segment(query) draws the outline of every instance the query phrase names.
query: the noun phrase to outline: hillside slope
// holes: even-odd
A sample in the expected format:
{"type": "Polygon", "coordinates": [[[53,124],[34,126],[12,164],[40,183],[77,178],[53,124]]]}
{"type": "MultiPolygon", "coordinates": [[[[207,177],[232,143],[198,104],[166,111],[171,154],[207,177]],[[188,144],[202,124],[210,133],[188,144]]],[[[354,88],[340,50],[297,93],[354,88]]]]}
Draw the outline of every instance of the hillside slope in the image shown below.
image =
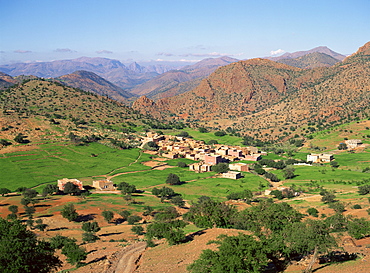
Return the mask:
{"type": "Polygon", "coordinates": [[[222,57],[218,58],[209,58],[201,61],[195,64],[184,67],[180,70],[173,70],[162,74],[130,90],[131,93],[139,95],[145,95],[150,98],[155,99],[170,97],[176,95],[189,91],[195,87],[204,78],[208,76],[219,67],[238,61],[239,60],[227,57],[222,57]]]}
{"type": "Polygon", "coordinates": [[[146,98],[141,98],[134,103],[133,108],[145,113],[149,113],[169,119],[180,119],[190,121],[204,121],[211,126],[216,124],[220,127],[231,126],[239,131],[250,130],[267,131],[276,130],[287,125],[301,126],[311,121],[328,123],[348,119],[366,116],[370,101],[370,80],[368,76],[370,71],[369,50],[369,42],[356,53],[337,64],[331,67],[304,70],[264,59],[254,59],[235,63],[219,68],[193,90],[177,96],[160,100],[156,102],[151,101],[146,98]]]}
{"type": "Polygon", "coordinates": [[[332,57],[324,53],[314,52],[315,53],[310,53],[300,57],[296,58],[281,59],[276,62],[282,63],[304,69],[307,69],[321,67],[328,67],[340,62],[340,60],[332,57]]]}
{"type": "Polygon", "coordinates": [[[126,99],[134,96],[120,87],[115,85],[92,72],[84,71],[80,70],[70,74],[64,75],[55,79],[59,81],[64,84],[75,88],[79,88],[83,90],[106,96],[118,101],[126,101],[126,99]]]}

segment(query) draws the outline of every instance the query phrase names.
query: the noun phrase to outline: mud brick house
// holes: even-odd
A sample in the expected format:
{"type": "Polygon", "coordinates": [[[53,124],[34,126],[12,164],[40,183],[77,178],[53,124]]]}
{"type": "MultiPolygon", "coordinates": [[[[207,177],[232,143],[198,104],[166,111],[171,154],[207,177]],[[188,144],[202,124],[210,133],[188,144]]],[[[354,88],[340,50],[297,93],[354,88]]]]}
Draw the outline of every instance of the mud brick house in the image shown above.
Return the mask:
{"type": "Polygon", "coordinates": [[[242,176],[240,172],[230,171],[226,172],[228,173],[223,173],[222,176],[224,178],[234,179],[238,179],[242,178],[242,176]]]}
{"type": "Polygon", "coordinates": [[[217,165],[219,163],[223,162],[223,158],[219,155],[214,155],[206,154],[204,158],[204,159],[205,164],[213,165],[217,165]]]}
{"type": "Polygon", "coordinates": [[[323,163],[331,162],[334,158],[332,154],[310,154],[308,155],[307,156],[307,162],[320,163],[325,162],[323,163]]]}
{"type": "Polygon", "coordinates": [[[81,190],[84,190],[82,182],[77,179],[72,179],[64,178],[59,180],[58,181],[58,187],[60,191],[64,191],[64,188],[65,184],[69,182],[75,184],[73,185],[79,186],[77,187],[81,190]]]}
{"type": "Polygon", "coordinates": [[[239,172],[242,171],[248,172],[249,170],[249,165],[245,163],[235,163],[233,164],[229,164],[229,168],[230,170],[239,171],[239,172]]]}
{"type": "Polygon", "coordinates": [[[112,191],[116,189],[114,186],[113,182],[107,179],[105,180],[101,180],[93,181],[93,187],[97,189],[97,190],[106,191],[112,191]]]}
{"type": "Polygon", "coordinates": [[[348,139],[350,140],[345,140],[345,144],[347,145],[348,149],[354,149],[362,145],[362,140],[358,139],[348,139]]]}
{"type": "Polygon", "coordinates": [[[211,165],[207,164],[206,164],[203,162],[198,162],[200,163],[196,163],[189,165],[189,169],[190,171],[194,171],[198,173],[209,172],[211,171],[211,165]]]}

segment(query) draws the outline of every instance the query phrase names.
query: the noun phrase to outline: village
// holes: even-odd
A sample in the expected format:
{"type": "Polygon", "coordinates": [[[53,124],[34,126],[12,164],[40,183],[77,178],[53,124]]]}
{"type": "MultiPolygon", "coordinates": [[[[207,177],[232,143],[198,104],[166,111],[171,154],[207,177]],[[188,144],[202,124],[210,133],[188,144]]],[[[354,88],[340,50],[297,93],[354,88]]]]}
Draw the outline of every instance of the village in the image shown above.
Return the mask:
{"type": "MultiPolygon", "coordinates": [[[[220,174],[222,178],[235,179],[239,179],[243,177],[242,172],[246,172],[250,171],[250,164],[239,161],[249,161],[256,162],[268,154],[256,147],[246,147],[218,144],[207,145],[204,141],[197,140],[187,137],[167,135],[163,135],[151,132],[147,132],[145,136],[141,140],[142,143],[140,147],[144,150],[146,144],[151,143],[151,145],[156,147],[155,151],[150,151],[151,154],[156,155],[170,159],[184,158],[193,160],[197,162],[188,165],[189,171],[193,171],[197,173],[212,172],[212,166],[222,163],[227,163],[229,171],[220,174]]],[[[312,153],[307,155],[307,163],[299,163],[295,165],[310,165],[313,163],[329,163],[334,160],[334,155],[324,153],[316,154],[312,153]]],[[[99,180],[93,181],[92,186],[97,191],[116,191],[115,183],[108,179],[99,180]]],[[[64,186],[69,182],[77,186],[81,191],[85,190],[82,182],[77,179],[72,179],[64,178],[58,180],[58,187],[60,191],[64,191],[64,186]]],[[[362,146],[362,141],[357,139],[345,140],[348,149],[352,150],[362,146]]],[[[268,195],[274,188],[271,188],[264,193],[268,195]]],[[[283,190],[286,188],[277,187],[278,190],[283,190]]]]}

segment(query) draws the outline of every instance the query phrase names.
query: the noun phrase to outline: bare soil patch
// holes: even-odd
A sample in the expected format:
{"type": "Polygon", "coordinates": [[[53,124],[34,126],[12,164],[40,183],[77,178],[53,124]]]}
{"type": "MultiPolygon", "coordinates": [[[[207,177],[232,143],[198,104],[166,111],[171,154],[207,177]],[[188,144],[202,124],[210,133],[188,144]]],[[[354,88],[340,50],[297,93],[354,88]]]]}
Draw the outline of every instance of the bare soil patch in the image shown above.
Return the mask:
{"type": "Polygon", "coordinates": [[[236,235],[240,232],[246,233],[245,231],[230,229],[213,228],[215,229],[209,229],[196,233],[192,241],[178,245],[170,246],[164,240],[160,241],[159,245],[144,252],[138,268],[135,272],[139,273],[156,272],[163,272],[180,273],[187,272],[186,267],[199,257],[203,249],[217,249],[216,245],[207,245],[208,241],[216,239],[220,234],[231,235],[236,235]]]}

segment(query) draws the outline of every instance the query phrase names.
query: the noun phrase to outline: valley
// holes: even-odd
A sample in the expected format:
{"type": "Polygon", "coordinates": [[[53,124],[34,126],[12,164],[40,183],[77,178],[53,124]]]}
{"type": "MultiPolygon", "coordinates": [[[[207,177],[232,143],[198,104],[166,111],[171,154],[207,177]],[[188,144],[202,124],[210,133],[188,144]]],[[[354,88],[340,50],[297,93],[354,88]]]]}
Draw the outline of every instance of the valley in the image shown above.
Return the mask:
{"type": "MultiPolygon", "coordinates": [[[[176,70],[164,69],[154,77],[148,75],[153,72],[135,65],[128,67],[104,58],[105,68],[97,64],[103,60],[83,58],[74,61],[102,71],[69,71],[57,78],[44,78],[1,74],[0,111],[0,215],[8,224],[17,223],[54,247],[56,257],[60,260],[55,272],[205,272],[210,264],[224,272],[232,272],[231,266],[247,266],[251,272],[299,272],[308,268],[311,261],[315,272],[347,272],[355,267],[360,272],[369,272],[370,200],[370,184],[369,47],[369,42],[346,59],[325,49],[305,54],[292,54],[278,60],[256,59],[241,61],[226,57],[211,59],[176,70]],[[131,86],[122,84],[127,78],[115,78],[114,84],[110,83],[108,65],[129,74],[141,70],[143,74],[130,79],[131,86]],[[76,179],[82,183],[83,189],[72,183],[60,187],[57,182],[63,178],[76,179]],[[115,188],[108,190],[94,188],[97,181],[115,188]],[[313,162],[308,155],[331,159],[313,162]],[[251,260],[238,257],[238,250],[244,251],[251,260]],[[143,95],[130,105],[138,95],[143,95]]],[[[56,77],[55,71],[66,72],[44,63],[36,67],[50,70],[48,76],[56,77]]],[[[32,68],[24,65],[24,72],[32,68]]]]}

